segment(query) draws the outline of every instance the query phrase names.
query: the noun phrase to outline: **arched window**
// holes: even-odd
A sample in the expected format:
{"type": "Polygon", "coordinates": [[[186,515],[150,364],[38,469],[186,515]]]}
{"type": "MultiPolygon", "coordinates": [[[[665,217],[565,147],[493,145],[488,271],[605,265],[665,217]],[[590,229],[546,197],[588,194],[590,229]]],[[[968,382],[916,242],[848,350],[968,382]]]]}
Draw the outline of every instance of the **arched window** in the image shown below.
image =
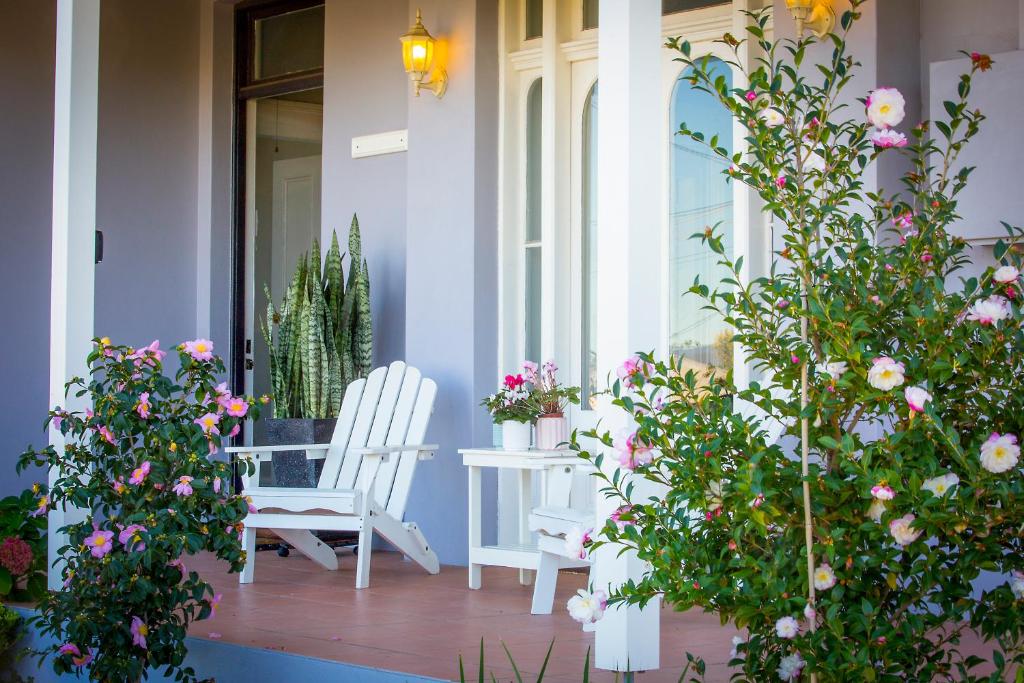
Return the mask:
{"type": "Polygon", "coordinates": [[[526,108],[525,155],[526,167],[525,217],[523,234],[525,282],[525,358],[536,362],[541,362],[541,304],[542,298],[541,197],[542,179],[541,156],[542,132],[542,79],[538,78],[531,85],[527,95],[526,108]]]}
{"type": "MultiPolygon", "coordinates": [[[[733,147],[732,121],[728,112],[709,94],[692,87],[688,79],[693,74],[689,68],[681,74],[674,87],[670,107],[670,131],[669,222],[670,259],[669,268],[670,335],[669,344],[671,354],[685,360],[684,366],[698,370],[723,371],[732,367],[731,330],[715,312],[702,309],[705,303],[696,295],[684,295],[697,277],[713,289],[729,272],[717,263],[719,257],[692,235],[716,224],[727,254],[733,254],[733,209],[732,188],[723,174],[729,163],[711,153],[706,146],[676,133],[680,123],[685,122],[690,130],[701,131],[708,140],[716,134],[720,145],[731,152],[733,147]]],[[[714,77],[723,76],[731,88],[732,78],[730,67],[720,60],[711,59],[709,68],[714,77]]]]}
{"type": "Polygon", "coordinates": [[[597,166],[598,85],[595,81],[588,94],[583,109],[581,167],[581,261],[582,265],[581,302],[582,321],[581,402],[583,409],[591,408],[590,402],[597,380],[596,338],[597,316],[596,296],[597,288],[597,166]]]}

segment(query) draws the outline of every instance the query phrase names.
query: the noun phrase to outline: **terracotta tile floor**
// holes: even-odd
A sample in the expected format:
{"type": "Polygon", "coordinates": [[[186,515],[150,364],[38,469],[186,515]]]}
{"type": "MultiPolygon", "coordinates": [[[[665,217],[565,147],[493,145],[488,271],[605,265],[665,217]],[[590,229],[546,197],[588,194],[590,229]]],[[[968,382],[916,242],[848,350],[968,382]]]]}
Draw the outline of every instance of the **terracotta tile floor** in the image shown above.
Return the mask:
{"type": "MultiPolygon", "coordinates": [[[[374,553],[370,589],[354,590],[354,559],[349,551],[341,551],[339,572],[326,572],[296,552],[284,559],[269,551],[259,552],[254,583],[242,586],[212,556],[197,557],[190,565],[208,577],[224,598],[215,620],[195,624],[189,635],[206,639],[216,632],[222,641],[450,680],[458,678],[458,658],[461,653],[467,664],[467,677],[475,679],[480,638],[484,638],[487,667],[500,682],[514,680],[511,668],[500,644],[506,642],[527,682],[534,678],[552,638],[556,642],[545,680],[554,683],[580,682],[585,653],[593,644],[593,634],[583,633],[563,608],[566,599],[585,583],[585,574],[561,574],[553,615],[530,616],[531,587],[519,586],[516,569],[484,568],[482,590],[468,590],[466,568],[445,565],[440,574],[432,577],[391,551],[374,553]]],[[[734,631],[721,627],[714,616],[696,613],[676,613],[665,610],[662,616],[662,669],[637,677],[641,683],[677,682],[687,650],[704,657],[709,666],[708,682],[728,681],[726,663],[734,631]]],[[[602,682],[615,680],[610,672],[592,673],[591,680],[602,682]]]]}

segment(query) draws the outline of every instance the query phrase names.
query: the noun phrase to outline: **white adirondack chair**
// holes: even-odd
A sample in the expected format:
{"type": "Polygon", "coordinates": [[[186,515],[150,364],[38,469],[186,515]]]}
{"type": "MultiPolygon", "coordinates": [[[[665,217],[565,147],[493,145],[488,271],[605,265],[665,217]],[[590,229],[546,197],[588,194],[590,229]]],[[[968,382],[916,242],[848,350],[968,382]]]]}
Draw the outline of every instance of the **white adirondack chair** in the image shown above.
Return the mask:
{"type": "Polygon", "coordinates": [[[386,368],[377,368],[366,378],[357,380],[348,385],[330,444],[241,447],[225,449],[257,464],[255,476],[243,477],[244,491],[257,511],[244,518],[243,546],[247,553],[246,564],[240,576],[240,583],[252,583],[254,576],[256,528],[269,529],[328,571],[339,568],[335,551],[314,536],[313,530],[359,531],[359,549],[356,573],[356,588],[368,587],[373,534],[378,534],[431,574],[439,573],[439,561],[416,524],[402,521],[418,460],[432,459],[438,446],[422,444],[436,394],[436,383],[398,360],[386,368]],[[309,459],[325,459],[317,488],[259,487],[259,469],[275,452],[305,450],[309,459]]]}
{"type": "MultiPolygon", "coordinates": [[[[531,615],[551,614],[559,569],[567,567],[583,567],[592,565],[589,558],[582,560],[568,556],[565,541],[566,535],[574,528],[585,530],[602,526],[603,520],[599,522],[595,519],[595,511],[591,508],[574,508],[569,499],[574,471],[593,471],[592,465],[582,462],[574,468],[567,468],[563,471],[556,467],[549,470],[545,506],[534,508],[529,517],[529,529],[538,533],[538,545],[540,557],[535,580],[531,615]]],[[[780,438],[785,425],[749,402],[737,398],[736,409],[740,414],[749,417],[756,416],[766,421],[767,443],[774,443],[780,438]]],[[[589,631],[594,630],[595,624],[585,624],[582,630],[589,631]]],[[[776,393],[780,396],[785,393],[780,390],[776,393]]]]}

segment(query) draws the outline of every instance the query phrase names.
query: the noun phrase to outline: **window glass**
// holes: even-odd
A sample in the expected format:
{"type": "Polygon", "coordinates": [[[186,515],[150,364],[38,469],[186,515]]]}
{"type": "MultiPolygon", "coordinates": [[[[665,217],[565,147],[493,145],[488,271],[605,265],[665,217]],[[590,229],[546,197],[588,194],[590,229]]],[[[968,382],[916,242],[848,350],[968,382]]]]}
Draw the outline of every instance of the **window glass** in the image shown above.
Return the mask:
{"type": "Polygon", "coordinates": [[[541,37],[543,32],[543,0],[526,0],[525,5],[525,39],[531,39],[541,37]]]}
{"type": "Polygon", "coordinates": [[[581,247],[582,279],[581,294],[582,328],[581,332],[582,346],[581,404],[583,409],[591,409],[597,378],[596,339],[597,317],[596,295],[597,287],[597,137],[598,111],[598,86],[595,82],[589,93],[583,109],[581,162],[582,168],[581,247]]]}
{"type": "Polygon", "coordinates": [[[254,25],[254,78],[260,80],[323,67],[324,43],[324,5],[313,7],[255,20],[254,25]]]}
{"type": "Polygon", "coordinates": [[[525,218],[524,231],[525,305],[525,358],[539,363],[541,350],[541,304],[542,292],[541,269],[542,252],[541,243],[541,194],[542,180],[541,157],[542,99],[542,80],[538,78],[530,87],[527,97],[526,133],[525,137],[526,173],[525,218]]]}
{"type": "Polygon", "coordinates": [[[717,5],[728,4],[722,0],[662,0],[662,11],[663,15],[668,14],[717,5]]]}
{"type": "Polygon", "coordinates": [[[583,0],[582,5],[582,29],[590,29],[598,27],[599,9],[599,0],[583,0]]]}
{"type": "MultiPolygon", "coordinates": [[[[732,188],[723,174],[729,163],[709,152],[705,146],[673,133],[670,142],[669,232],[670,239],[670,352],[685,360],[684,367],[713,372],[728,369],[732,364],[731,331],[715,312],[703,310],[704,303],[697,296],[685,294],[696,277],[713,289],[729,272],[717,263],[719,258],[697,239],[690,239],[693,234],[715,225],[728,255],[733,252],[733,211],[732,188]]],[[[670,127],[674,132],[684,120],[691,130],[702,131],[708,140],[714,135],[719,136],[719,144],[731,152],[733,135],[730,115],[709,94],[693,88],[687,80],[690,72],[687,68],[676,82],[671,100],[670,127]]],[[[721,60],[712,60],[709,66],[713,76],[723,76],[731,88],[731,70],[721,60]]]]}

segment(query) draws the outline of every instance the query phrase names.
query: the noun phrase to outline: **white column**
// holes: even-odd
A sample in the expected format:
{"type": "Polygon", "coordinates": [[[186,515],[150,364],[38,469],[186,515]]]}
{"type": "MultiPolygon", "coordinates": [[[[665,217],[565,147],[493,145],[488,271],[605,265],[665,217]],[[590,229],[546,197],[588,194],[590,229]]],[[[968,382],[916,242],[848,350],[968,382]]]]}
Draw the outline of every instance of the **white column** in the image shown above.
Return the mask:
{"type": "MultiPolygon", "coordinates": [[[[599,43],[600,116],[598,130],[598,300],[597,341],[598,377],[604,377],[635,351],[665,352],[662,325],[667,311],[664,290],[665,255],[661,252],[663,160],[661,134],[666,113],[661,91],[661,0],[601,0],[599,43]]],[[[635,607],[609,610],[597,626],[595,663],[598,668],[622,671],[652,670],[659,667],[659,600],[652,600],[643,611],[635,607]]],[[[594,587],[614,586],[644,574],[643,563],[630,553],[617,557],[617,548],[606,547],[597,552],[594,587]]],[[[605,396],[599,410],[602,426],[614,430],[627,425],[624,412],[610,405],[605,396]]],[[[597,492],[597,521],[601,525],[616,505],[597,492]]]]}
{"type": "MultiPolygon", "coordinates": [[[[84,410],[85,401],[72,396],[65,400],[64,383],[73,376],[87,377],[86,361],[94,331],[94,250],[96,211],[97,121],[100,0],[57,0],[55,78],[50,348],[50,403],[74,410],[84,410]]],[[[77,510],[54,511],[49,514],[48,555],[50,565],[56,558],[58,549],[67,541],[56,529],[81,518],[77,510]]],[[[50,569],[49,588],[60,589],[61,581],[59,569],[50,569]]],[[[50,441],[59,452],[63,446],[63,438],[58,430],[50,429],[50,441]]],[[[49,478],[51,486],[59,472],[51,468],[49,478]]]]}
{"type": "Polygon", "coordinates": [[[213,184],[212,176],[213,156],[214,82],[214,22],[215,0],[202,0],[199,6],[199,41],[197,135],[197,188],[196,277],[196,336],[208,339],[211,335],[212,238],[213,184]]]}

